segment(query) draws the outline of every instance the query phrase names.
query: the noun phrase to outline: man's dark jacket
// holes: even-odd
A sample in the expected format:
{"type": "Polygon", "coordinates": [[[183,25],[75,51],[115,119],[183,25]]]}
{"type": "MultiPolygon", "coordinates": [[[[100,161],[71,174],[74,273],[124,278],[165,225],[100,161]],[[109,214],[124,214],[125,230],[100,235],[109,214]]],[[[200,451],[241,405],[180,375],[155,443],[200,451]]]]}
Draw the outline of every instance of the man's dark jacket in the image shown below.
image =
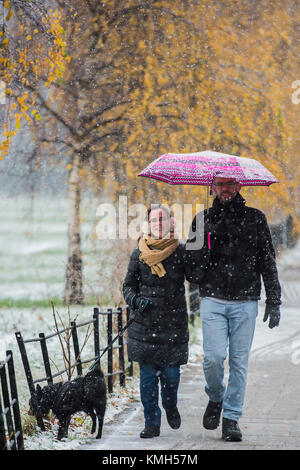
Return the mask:
{"type": "Polygon", "coordinates": [[[134,316],[135,320],[128,329],[128,354],[131,360],[144,363],[165,366],[173,366],[187,363],[188,357],[188,341],[189,337],[187,308],[185,296],[185,269],[183,257],[184,253],[184,244],[179,244],[175,251],[166,259],[162,261],[166,274],[162,277],[152,274],[151,269],[147,264],[139,260],[140,251],[138,247],[132,252],[123,286],[123,295],[126,302],[131,307],[130,316],[134,316]],[[133,299],[141,297],[149,300],[148,307],[143,313],[134,308],[133,299]]]}
{"type": "Polygon", "coordinates": [[[197,250],[189,250],[190,244],[195,238],[196,220],[198,220],[197,230],[203,230],[203,225],[199,224],[199,215],[194,218],[191,228],[189,238],[186,244],[185,261],[187,268],[187,278],[190,282],[198,284],[200,297],[213,297],[230,300],[255,300],[260,299],[261,289],[261,275],[264,282],[266,297],[266,303],[272,305],[281,305],[281,291],[276,264],[275,253],[266,217],[260,210],[246,206],[244,198],[238,193],[228,204],[222,204],[217,196],[208,212],[204,210],[204,244],[202,248],[197,250]],[[208,233],[210,231],[211,249],[208,248],[208,233]]]}

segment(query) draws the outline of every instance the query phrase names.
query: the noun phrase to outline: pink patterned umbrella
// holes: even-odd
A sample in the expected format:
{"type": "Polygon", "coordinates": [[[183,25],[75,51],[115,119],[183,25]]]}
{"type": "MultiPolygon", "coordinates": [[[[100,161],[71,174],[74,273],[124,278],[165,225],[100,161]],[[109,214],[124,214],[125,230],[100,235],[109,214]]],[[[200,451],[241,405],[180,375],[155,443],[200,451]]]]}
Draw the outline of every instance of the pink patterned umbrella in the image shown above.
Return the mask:
{"type": "Polygon", "coordinates": [[[138,176],[150,177],[170,184],[195,185],[211,185],[216,175],[229,178],[235,178],[243,185],[266,186],[279,181],[258,161],[253,159],[211,151],[202,151],[204,152],[176,154],[165,154],[159,157],[144,169],[138,176]]]}
{"type": "MultiPolygon", "coordinates": [[[[209,208],[209,186],[211,186],[211,194],[213,181],[216,176],[231,178],[235,178],[239,181],[241,185],[258,186],[268,186],[273,183],[280,182],[258,161],[253,159],[211,151],[202,151],[204,152],[177,154],[165,154],[159,157],[144,169],[138,176],[150,177],[174,185],[178,184],[185,185],[207,185],[207,211],[209,208]]],[[[210,231],[208,234],[208,246],[210,250],[210,231]]]]}

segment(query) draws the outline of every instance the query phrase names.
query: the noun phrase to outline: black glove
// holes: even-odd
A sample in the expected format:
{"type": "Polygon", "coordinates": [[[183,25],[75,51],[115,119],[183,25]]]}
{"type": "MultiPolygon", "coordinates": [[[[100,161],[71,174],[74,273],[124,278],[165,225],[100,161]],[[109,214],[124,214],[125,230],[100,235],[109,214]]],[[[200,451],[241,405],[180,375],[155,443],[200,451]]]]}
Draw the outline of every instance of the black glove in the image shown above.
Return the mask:
{"type": "Polygon", "coordinates": [[[132,304],[134,309],[137,310],[142,313],[143,312],[147,311],[150,305],[150,300],[144,297],[141,297],[137,296],[133,299],[132,304]]]}
{"type": "Polygon", "coordinates": [[[275,326],[279,326],[280,318],[281,317],[280,310],[280,306],[278,305],[266,304],[264,317],[263,319],[264,323],[269,317],[269,328],[274,328],[275,326]]]}

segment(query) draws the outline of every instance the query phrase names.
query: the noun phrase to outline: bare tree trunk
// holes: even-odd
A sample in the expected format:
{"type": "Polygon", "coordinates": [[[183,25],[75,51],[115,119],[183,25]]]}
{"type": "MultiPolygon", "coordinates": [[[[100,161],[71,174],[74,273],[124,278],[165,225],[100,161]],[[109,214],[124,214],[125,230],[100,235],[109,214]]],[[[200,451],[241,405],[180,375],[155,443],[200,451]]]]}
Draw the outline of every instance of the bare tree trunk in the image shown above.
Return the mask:
{"type": "Polygon", "coordinates": [[[80,197],[81,199],[79,169],[80,171],[80,155],[75,153],[69,175],[69,211],[68,234],[68,258],[66,270],[66,278],[64,298],[65,304],[83,304],[82,265],[82,258],[80,238],[80,197]]]}

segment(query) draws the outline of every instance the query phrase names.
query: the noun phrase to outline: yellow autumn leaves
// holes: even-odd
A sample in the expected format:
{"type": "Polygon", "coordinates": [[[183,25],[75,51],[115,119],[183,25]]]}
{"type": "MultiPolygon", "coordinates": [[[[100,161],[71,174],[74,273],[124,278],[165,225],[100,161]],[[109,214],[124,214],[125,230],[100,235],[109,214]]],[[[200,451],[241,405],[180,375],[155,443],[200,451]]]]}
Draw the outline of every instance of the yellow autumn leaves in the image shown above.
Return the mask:
{"type": "Polygon", "coordinates": [[[17,15],[11,32],[9,20],[13,14],[14,5],[10,2],[4,0],[4,8],[10,9],[10,15],[5,18],[7,25],[5,30],[0,32],[0,79],[6,86],[7,119],[2,124],[3,130],[0,145],[0,159],[9,152],[11,139],[20,128],[22,119],[30,123],[32,118],[39,120],[43,117],[38,110],[34,108],[35,100],[35,92],[28,93],[27,89],[35,90],[35,83],[40,81],[49,87],[52,83],[63,79],[65,68],[70,59],[66,51],[65,32],[61,25],[58,11],[49,10],[41,19],[41,23],[46,29],[46,34],[42,34],[38,28],[32,26],[30,20],[23,15],[17,15]],[[11,86],[17,76],[20,86],[11,86]]]}
{"type": "MultiPolygon", "coordinates": [[[[1,79],[7,83],[6,93],[12,96],[11,80],[17,73],[24,88],[11,111],[16,113],[16,126],[20,125],[22,119],[42,119],[33,92],[24,96],[25,87],[35,89],[31,81],[44,83],[56,108],[64,111],[63,117],[71,125],[79,115],[87,115],[86,125],[78,126],[81,132],[76,141],[76,149],[86,151],[87,147],[95,156],[94,165],[98,172],[96,178],[113,193],[124,191],[133,198],[143,198],[149,203],[154,194],[167,200],[194,199],[205,200],[204,190],[198,187],[171,188],[167,185],[137,178],[137,174],[151,161],[166,152],[193,152],[209,149],[258,159],[276,175],[281,183],[268,189],[244,190],[250,204],[262,207],[275,217],[279,200],[280,209],[295,213],[300,196],[297,187],[300,175],[291,143],[297,139],[299,112],[289,99],[290,85],[298,76],[297,62],[294,58],[296,46],[295,25],[300,21],[299,11],[290,9],[291,1],[274,0],[270,2],[241,2],[233,0],[227,2],[164,0],[151,2],[127,1],[125,6],[119,2],[107,0],[98,3],[98,13],[89,12],[88,3],[74,2],[73,13],[67,17],[54,9],[41,19],[48,32],[49,42],[35,25],[30,28],[26,22],[19,25],[16,53],[12,58],[7,55],[7,37],[0,37],[4,46],[0,51],[1,79]],[[83,85],[77,92],[77,103],[72,93],[75,79],[83,85]],[[102,114],[97,112],[112,102],[119,103],[102,114]],[[103,135],[109,135],[105,141],[101,140],[103,135]],[[96,70],[102,67],[101,75],[96,70]]],[[[9,149],[8,141],[4,140],[0,149],[3,156],[9,149]]],[[[11,137],[7,120],[4,137],[11,137]]]]}

